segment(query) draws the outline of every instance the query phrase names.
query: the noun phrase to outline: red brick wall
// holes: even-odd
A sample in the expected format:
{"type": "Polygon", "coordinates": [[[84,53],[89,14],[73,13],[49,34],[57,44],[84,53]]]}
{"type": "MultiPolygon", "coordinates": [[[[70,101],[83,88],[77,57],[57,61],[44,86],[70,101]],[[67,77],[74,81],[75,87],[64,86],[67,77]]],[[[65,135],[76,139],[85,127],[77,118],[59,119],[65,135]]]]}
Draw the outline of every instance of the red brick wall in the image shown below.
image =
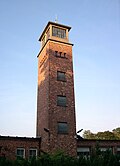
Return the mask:
{"type": "Polygon", "coordinates": [[[86,140],[82,139],[84,140],[78,140],[77,143],[77,148],[80,147],[89,147],[91,150],[91,152],[94,152],[97,145],[98,146],[99,146],[100,149],[101,147],[104,148],[112,148],[113,152],[113,154],[116,154],[117,152],[117,147],[120,147],[120,140],[86,140]]]}
{"type": "Polygon", "coordinates": [[[53,42],[51,41],[49,45],[50,55],[50,100],[49,107],[50,105],[49,114],[49,118],[50,124],[49,124],[51,132],[51,144],[50,148],[54,150],[58,149],[62,149],[71,155],[76,153],[76,141],[74,138],[76,131],[75,111],[74,91],[73,73],[72,54],[72,45],[64,44],[57,42],[53,42]],[[68,134],[66,135],[57,133],[57,122],[67,122],[69,127],[68,134]],[[66,96],[67,100],[67,107],[63,107],[57,106],[57,95],[61,95],[66,96]],[[57,80],[57,71],[60,71],[65,72],[66,78],[66,82],[58,81],[57,80]],[[55,51],[58,51],[58,55],[61,51],[62,54],[66,53],[66,58],[60,58],[55,56],[55,51]]]}
{"type": "Polygon", "coordinates": [[[40,150],[40,139],[32,138],[16,137],[10,137],[4,136],[0,136],[0,156],[5,157],[11,159],[16,159],[16,154],[17,148],[24,148],[25,150],[25,158],[29,158],[29,149],[32,148],[36,148],[39,156],[40,150]]]}
{"type": "Polygon", "coordinates": [[[76,132],[75,110],[74,89],[73,74],[72,53],[72,45],[68,43],[62,43],[50,40],[49,40],[41,51],[38,57],[38,96],[37,117],[37,136],[41,135],[42,139],[42,145],[41,143],[42,150],[47,151],[54,152],[54,151],[62,149],[64,151],[69,154],[75,155],[76,153],[76,141],[74,137],[76,132]],[[67,122],[69,127],[69,131],[68,134],[58,134],[57,131],[57,122],[67,122]],[[57,106],[57,95],[62,95],[66,96],[67,100],[67,107],[61,107],[57,106]],[[66,82],[57,81],[57,71],[61,71],[66,73],[66,82]],[[61,51],[63,55],[65,52],[66,54],[66,58],[60,58],[55,56],[55,51],[58,51],[58,55],[61,51]],[[48,138],[49,134],[44,131],[44,127],[50,130],[50,143],[48,138]]]}
{"type": "Polygon", "coordinates": [[[47,45],[42,51],[40,54],[40,56],[38,58],[38,88],[37,105],[37,134],[36,132],[37,137],[40,136],[41,136],[42,140],[41,145],[42,150],[46,152],[48,151],[48,132],[47,134],[44,130],[44,128],[49,128],[48,123],[48,119],[49,101],[49,53],[47,53],[48,48],[49,50],[49,45],[47,45]]]}

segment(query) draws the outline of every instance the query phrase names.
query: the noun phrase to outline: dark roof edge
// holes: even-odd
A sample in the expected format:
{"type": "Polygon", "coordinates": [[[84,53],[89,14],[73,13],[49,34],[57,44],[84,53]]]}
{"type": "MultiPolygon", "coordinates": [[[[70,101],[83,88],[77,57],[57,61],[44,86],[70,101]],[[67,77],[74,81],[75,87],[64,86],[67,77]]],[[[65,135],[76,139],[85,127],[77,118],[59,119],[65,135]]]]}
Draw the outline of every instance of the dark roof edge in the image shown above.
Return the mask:
{"type": "Polygon", "coordinates": [[[116,140],[118,139],[114,140],[116,139],[112,140],[100,139],[83,139],[85,138],[81,139],[83,140],[79,139],[76,141],[84,141],[89,142],[96,141],[100,142],[98,141],[105,142],[114,142],[112,141],[116,142],[114,141],[119,142],[120,142],[120,140],[116,140]]]}
{"type": "Polygon", "coordinates": [[[40,137],[26,137],[12,136],[1,136],[0,134],[0,139],[13,139],[20,140],[18,139],[25,140],[38,140],[42,138],[40,137]]]}

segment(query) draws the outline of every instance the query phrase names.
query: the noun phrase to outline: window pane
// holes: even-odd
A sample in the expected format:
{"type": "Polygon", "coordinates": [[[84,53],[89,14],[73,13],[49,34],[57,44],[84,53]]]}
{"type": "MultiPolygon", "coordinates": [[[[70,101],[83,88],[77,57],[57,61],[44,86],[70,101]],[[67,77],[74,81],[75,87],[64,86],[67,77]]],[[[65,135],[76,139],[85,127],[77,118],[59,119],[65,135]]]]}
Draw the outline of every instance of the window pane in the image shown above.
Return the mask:
{"type": "Polygon", "coordinates": [[[68,133],[68,126],[67,122],[58,122],[58,133],[64,134],[68,133]]]}
{"type": "Polygon", "coordinates": [[[66,38],[66,30],[65,29],[61,29],[56,27],[52,27],[52,35],[60,38],[66,38]]]}
{"type": "Polygon", "coordinates": [[[17,148],[17,157],[24,158],[25,156],[25,149],[23,148],[17,148]]]}
{"type": "Polygon", "coordinates": [[[62,81],[66,81],[65,74],[65,72],[59,72],[58,70],[57,75],[57,80],[62,81]]]}
{"type": "Polygon", "coordinates": [[[37,156],[37,149],[30,149],[29,152],[29,157],[30,159],[37,156]]]}
{"type": "Polygon", "coordinates": [[[57,104],[58,106],[62,106],[65,107],[66,105],[66,96],[57,96],[57,104]]]}

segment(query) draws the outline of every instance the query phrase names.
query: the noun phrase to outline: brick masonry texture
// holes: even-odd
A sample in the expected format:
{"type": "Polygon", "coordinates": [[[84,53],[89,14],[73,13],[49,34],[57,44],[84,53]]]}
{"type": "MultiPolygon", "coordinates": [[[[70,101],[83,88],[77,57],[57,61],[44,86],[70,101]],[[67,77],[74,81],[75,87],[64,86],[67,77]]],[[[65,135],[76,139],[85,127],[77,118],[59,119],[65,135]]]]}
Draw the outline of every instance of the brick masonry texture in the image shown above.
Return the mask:
{"type": "Polygon", "coordinates": [[[24,148],[25,150],[25,158],[28,158],[29,160],[29,149],[32,148],[36,148],[37,150],[37,155],[39,155],[40,151],[40,137],[39,139],[37,138],[18,137],[0,136],[0,157],[5,157],[11,159],[16,159],[16,154],[17,148],[24,148]]]}
{"type": "Polygon", "coordinates": [[[42,137],[42,141],[41,146],[44,151],[47,151],[54,152],[61,149],[62,150],[71,155],[76,155],[76,141],[74,137],[76,133],[75,109],[74,89],[73,74],[72,53],[72,45],[63,43],[56,42],[51,40],[49,40],[41,52],[38,58],[38,97],[37,122],[37,136],[41,136],[42,137]],[[57,127],[57,123],[60,122],[67,122],[68,124],[68,134],[58,134],[57,127]],[[57,95],[61,95],[66,96],[67,100],[67,105],[68,106],[64,107],[57,106],[57,95]],[[66,77],[66,81],[65,82],[59,81],[57,81],[57,71],[65,72],[66,77]],[[65,58],[57,56],[55,54],[56,50],[60,55],[60,52],[63,56],[65,53],[65,58]],[[49,129],[50,133],[51,134],[49,134],[44,131],[44,127],[45,128],[49,129]],[[49,137],[50,135],[50,139],[49,141],[49,137]]]}
{"type": "Polygon", "coordinates": [[[115,154],[117,153],[117,148],[120,148],[120,140],[94,140],[84,139],[82,140],[78,140],[77,143],[77,148],[82,147],[89,147],[90,149],[90,153],[94,153],[95,151],[96,146],[98,145],[99,148],[102,148],[100,147],[105,148],[109,148],[107,149],[112,148],[112,153],[115,154]]]}
{"type": "Polygon", "coordinates": [[[0,136],[0,157],[5,157],[11,159],[16,159],[16,152],[17,148],[25,148],[25,158],[29,158],[29,148],[33,148],[37,149],[37,155],[41,155],[39,154],[45,152],[53,153],[58,150],[61,150],[71,156],[77,156],[77,148],[81,147],[85,147],[90,148],[90,152],[93,152],[97,144],[99,144],[99,147],[109,147],[113,149],[113,153],[117,153],[117,148],[120,149],[120,140],[94,140],[76,139],[76,124],[75,109],[74,86],[73,64],[72,57],[72,47],[73,45],[68,42],[68,32],[70,29],[70,27],[49,22],[42,34],[40,40],[41,40],[46,30],[50,30],[51,24],[55,26],[59,26],[63,28],[67,28],[67,39],[58,38],[54,36],[50,36],[51,38],[47,38],[46,42],[43,46],[38,56],[38,83],[37,106],[37,119],[36,134],[36,138],[18,137],[0,136]],[[58,133],[58,125],[57,127],[58,122],[67,122],[68,126],[68,132],[64,134],[58,133]],[[66,105],[65,107],[57,105],[57,95],[66,96],[66,105]],[[57,71],[61,72],[65,72],[66,81],[57,81],[57,71]],[[44,128],[47,129],[45,132],[44,128]]]}

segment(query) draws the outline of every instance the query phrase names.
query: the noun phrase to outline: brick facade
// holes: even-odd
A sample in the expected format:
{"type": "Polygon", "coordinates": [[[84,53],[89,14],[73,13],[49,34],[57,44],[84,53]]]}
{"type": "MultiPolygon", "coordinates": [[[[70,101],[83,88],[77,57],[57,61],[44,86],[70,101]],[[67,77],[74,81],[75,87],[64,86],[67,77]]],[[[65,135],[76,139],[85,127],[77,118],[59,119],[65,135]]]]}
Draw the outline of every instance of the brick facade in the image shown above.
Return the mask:
{"type": "Polygon", "coordinates": [[[40,153],[40,140],[41,142],[40,138],[35,138],[19,137],[14,137],[4,136],[0,136],[0,157],[5,157],[11,159],[16,159],[17,155],[17,148],[23,148],[25,152],[25,156],[24,157],[28,159],[29,159],[29,150],[32,149],[36,149],[37,153],[37,157],[40,153]]]}
{"type": "Polygon", "coordinates": [[[5,157],[11,159],[16,159],[17,153],[17,149],[24,149],[24,158],[29,159],[30,155],[30,150],[36,150],[36,155],[39,156],[41,152],[47,152],[52,153],[58,150],[62,150],[66,153],[72,156],[76,156],[78,152],[78,154],[89,154],[94,153],[97,144],[103,151],[107,148],[111,148],[114,154],[119,153],[120,155],[120,140],[94,140],[76,139],[76,126],[75,109],[74,88],[73,69],[72,52],[72,48],[73,44],[69,43],[68,33],[71,28],[67,26],[51,22],[48,23],[43,32],[39,40],[41,41],[42,45],[41,49],[38,55],[38,83],[37,106],[37,115],[36,138],[18,137],[0,136],[0,157],[5,157]],[[57,37],[52,33],[53,27],[60,28],[57,33],[57,37]],[[58,72],[60,76],[58,79],[58,72]]]}
{"type": "MultiPolygon", "coordinates": [[[[30,156],[29,151],[31,149],[36,149],[37,151],[36,156],[38,156],[42,153],[43,153],[41,149],[41,138],[36,138],[18,137],[0,136],[0,157],[3,157],[14,160],[15,159],[17,158],[17,149],[19,148],[23,148],[25,150],[25,154],[24,158],[29,159],[30,156]]],[[[86,149],[88,150],[89,148],[89,153],[87,150],[87,154],[90,155],[95,153],[95,150],[96,146],[100,146],[98,147],[102,150],[109,149],[111,149],[113,154],[120,154],[120,140],[95,140],[80,139],[76,140],[77,144],[77,148],[76,148],[78,155],[86,155],[86,149]],[[82,151],[79,150],[82,149],[82,151]]],[[[69,150],[72,151],[72,147],[69,147],[69,150]]]]}
{"type": "Polygon", "coordinates": [[[102,151],[104,151],[108,149],[112,151],[113,154],[120,154],[120,140],[94,140],[84,139],[82,140],[77,140],[77,148],[78,150],[76,151],[79,151],[79,148],[89,148],[90,151],[89,152],[90,155],[96,152],[95,151],[95,150],[98,145],[98,148],[102,151]]]}
{"type": "MultiPolygon", "coordinates": [[[[42,149],[46,152],[54,152],[58,150],[62,150],[66,152],[67,154],[76,155],[76,141],[74,137],[76,134],[76,129],[75,110],[74,89],[73,74],[72,51],[72,44],[69,43],[68,39],[62,39],[54,36],[54,40],[52,35],[50,35],[48,39],[41,49],[41,50],[38,56],[38,84],[37,117],[37,136],[41,136],[42,140],[41,145],[42,149]],[[58,133],[58,123],[61,122],[68,124],[68,132],[63,134],[58,133]],[[64,96],[66,100],[66,106],[58,106],[57,103],[57,96],[64,96]],[[60,72],[64,72],[65,76],[65,80],[63,81],[57,80],[57,74],[58,70],[60,72]],[[49,131],[45,132],[44,128],[49,129],[49,131]]],[[[67,33],[68,27],[62,26],[58,24],[53,23],[49,22],[46,29],[53,25],[54,26],[61,28],[65,27],[65,29],[67,33]]],[[[68,37],[68,32],[66,36],[68,37]]],[[[44,35],[45,31],[42,35],[44,35]]],[[[52,33],[51,31],[50,34],[52,33]]]]}

